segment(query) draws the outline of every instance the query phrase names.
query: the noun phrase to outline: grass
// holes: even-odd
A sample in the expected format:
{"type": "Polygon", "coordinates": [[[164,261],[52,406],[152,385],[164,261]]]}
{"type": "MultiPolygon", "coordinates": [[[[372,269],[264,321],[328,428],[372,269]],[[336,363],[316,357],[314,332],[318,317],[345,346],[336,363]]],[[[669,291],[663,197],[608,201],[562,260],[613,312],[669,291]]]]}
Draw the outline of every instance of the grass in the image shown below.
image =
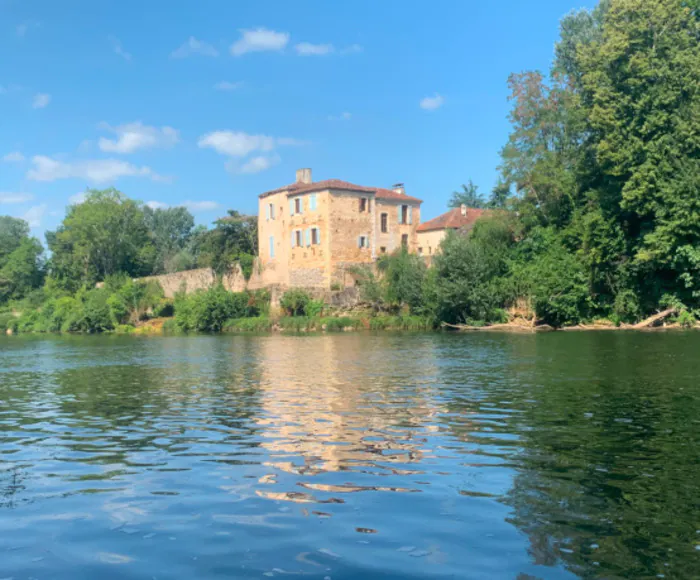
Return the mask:
{"type": "Polygon", "coordinates": [[[271,330],[273,325],[273,321],[266,317],[250,317],[248,318],[232,319],[225,322],[222,328],[222,331],[227,332],[267,332],[271,330]]]}
{"type": "Polygon", "coordinates": [[[370,330],[429,330],[435,328],[431,319],[423,317],[407,315],[391,316],[384,315],[375,317],[369,320],[370,330]]]}

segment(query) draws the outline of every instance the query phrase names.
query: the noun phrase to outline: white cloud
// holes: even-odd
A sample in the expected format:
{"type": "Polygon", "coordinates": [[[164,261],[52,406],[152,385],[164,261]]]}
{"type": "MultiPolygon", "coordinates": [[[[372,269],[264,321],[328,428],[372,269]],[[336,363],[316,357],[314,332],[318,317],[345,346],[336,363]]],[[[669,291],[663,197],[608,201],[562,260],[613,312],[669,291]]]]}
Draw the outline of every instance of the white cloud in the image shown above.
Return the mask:
{"type": "Polygon", "coordinates": [[[98,144],[100,149],[105,152],[125,154],[132,153],[138,149],[153,148],[168,148],[179,142],[179,132],[171,127],[165,126],[160,128],[144,125],[140,122],[135,122],[113,127],[103,122],[100,127],[116,134],[118,139],[114,140],[101,137],[98,144]]]}
{"type": "Polygon", "coordinates": [[[193,212],[199,212],[212,211],[217,209],[221,206],[219,203],[212,201],[193,201],[189,200],[180,204],[193,212]]]}
{"type": "Polygon", "coordinates": [[[18,151],[14,151],[7,154],[2,157],[2,161],[6,163],[20,163],[26,160],[22,153],[18,151]]]}
{"type": "Polygon", "coordinates": [[[42,204],[35,206],[31,207],[22,217],[32,228],[37,228],[41,226],[41,222],[48,209],[46,204],[42,204]]]}
{"type": "Polygon", "coordinates": [[[113,159],[85,160],[68,163],[55,160],[45,156],[33,156],[32,161],[33,167],[27,173],[27,178],[31,180],[48,182],[63,179],[82,179],[90,182],[101,183],[117,180],[122,177],[146,177],[156,181],[165,181],[169,179],[156,173],[149,167],[144,166],[138,167],[124,161],[113,159]]]}
{"type": "Polygon", "coordinates": [[[263,28],[245,29],[241,30],[242,36],[238,41],[231,45],[230,50],[231,54],[235,56],[240,56],[247,53],[265,51],[280,51],[284,49],[288,43],[290,38],[289,33],[282,32],[278,32],[263,28]]]}
{"type": "Polygon", "coordinates": [[[215,131],[201,137],[198,142],[199,148],[211,148],[223,155],[238,157],[243,157],[255,151],[269,151],[273,150],[278,140],[274,137],[262,135],[252,135],[242,132],[220,131],[215,131]]]}
{"type": "Polygon", "coordinates": [[[233,91],[239,88],[243,85],[243,81],[232,82],[226,81],[222,81],[214,85],[214,88],[221,91],[233,91]]]}
{"type": "Polygon", "coordinates": [[[200,55],[210,57],[217,57],[219,53],[214,46],[206,42],[197,40],[195,37],[191,36],[185,43],[171,53],[170,58],[185,58],[194,55],[200,55]]]}
{"type": "Polygon", "coordinates": [[[255,174],[266,170],[277,164],[281,161],[281,160],[278,154],[268,155],[269,156],[262,155],[253,157],[248,160],[242,165],[240,165],[234,161],[229,161],[226,165],[226,169],[231,172],[241,174],[255,174]]]}
{"type": "Polygon", "coordinates": [[[51,96],[49,94],[45,94],[39,93],[34,96],[32,107],[35,109],[45,108],[49,104],[51,100],[51,96]]]}
{"type": "Polygon", "coordinates": [[[334,52],[334,48],[332,44],[314,44],[306,42],[303,42],[296,45],[295,49],[298,55],[303,56],[322,56],[334,52]]]}
{"type": "Polygon", "coordinates": [[[364,48],[359,44],[352,44],[340,50],[340,53],[344,55],[351,54],[355,54],[363,52],[364,48]]]}
{"type": "Polygon", "coordinates": [[[149,201],[144,204],[154,210],[159,209],[165,209],[169,207],[170,206],[166,203],[157,201],[149,201]]]}
{"type": "Polygon", "coordinates": [[[420,108],[427,110],[435,110],[441,107],[444,103],[444,98],[440,95],[436,93],[434,97],[427,97],[423,98],[420,102],[420,108]]]}
{"type": "Polygon", "coordinates": [[[73,195],[69,198],[69,203],[72,205],[78,205],[84,203],[86,199],[86,193],[84,192],[80,192],[73,195]]]}
{"type": "Polygon", "coordinates": [[[112,45],[115,54],[121,57],[125,60],[130,61],[132,57],[131,53],[124,50],[121,43],[117,38],[113,36],[109,36],[109,40],[112,45]]]}
{"type": "Polygon", "coordinates": [[[297,146],[305,144],[305,142],[294,138],[282,138],[263,135],[251,135],[244,132],[217,131],[202,136],[198,142],[199,148],[211,148],[220,154],[232,158],[224,164],[227,170],[233,173],[256,173],[264,170],[280,162],[280,157],[273,151],[280,146],[297,146]],[[243,162],[236,159],[246,157],[254,153],[258,154],[243,162]]]}
{"type": "Polygon", "coordinates": [[[330,115],[328,116],[328,120],[333,121],[349,121],[352,117],[352,116],[350,112],[344,112],[339,115],[330,115]]]}
{"type": "Polygon", "coordinates": [[[33,199],[33,195],[28,193],[0,192],[0,204],[18,204],[25,203],[33,199]]]}

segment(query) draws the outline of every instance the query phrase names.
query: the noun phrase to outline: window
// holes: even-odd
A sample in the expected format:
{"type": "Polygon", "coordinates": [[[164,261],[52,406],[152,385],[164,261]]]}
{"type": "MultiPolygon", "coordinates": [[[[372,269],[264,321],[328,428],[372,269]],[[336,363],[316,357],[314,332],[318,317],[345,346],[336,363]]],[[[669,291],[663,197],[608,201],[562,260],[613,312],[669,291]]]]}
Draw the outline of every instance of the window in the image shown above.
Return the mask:
{"type": "Polygon", "coordinates": [[[298,247],[302,246],[302,232],[301,230],[297,230],[294,232],[295,236],[295,245],[298,247]]]}
{"type": "Polygon", "coordinates": [[[311,241],[312,245],[319,245],[320,243],[320,229],[315,227],[311,229],[311,241]]]}
{"type": "Polygon", "coordinates": [[[368,199],[364,197],[359,199],[359,210],[362,214],[363,213],[368,211],[368,199]]]}
{"type": "Polygon", "coordinates": [[[401,223],[403,224],[407,224],[408,222],[408,206],[404,205],[402,207],[401,205],[402,216],[401,223]]]}
{"type": "Polygon", "coordinates": [[[317,208],[317,195],[314,193],[310,195],[309,204],[309,210],[314,212],[317,208]]]}
{"type": "Polygon", "coordinates": [[[298,213],[299,214],[303,212],[303,201],[301,197],[298,197],[294,199],[294,213],[298,213]]]}
{"type": "Polygon", "coordinates": [[[274,240],[274,236],[270,236],[269,239],[269,257],[274,260],[275,255],[274,240]]]}
{"type": "Polygon", "coordinates": [[[387,233],[388,231],[388,214],[386,213],[382,213],[380,218],[381,220],[381,232],[383,233],[387,233]]]}
{"type": "Polygon", "coordinates": [[[401,242],[402,248],[406,249],[408,246],[408,234],[403,234],[401,238],[401,242]]]}
{"type": "Polygon", "coordinates": [[[271,204],[268,204],[269,217],[274,220],[275,218],[275,208],[274,204],[270,203],[271,204]]]}
{"type": "Polygon", "coordinates": [[[380,253],[382,254],[386,254],[386,247],[380,247],[380,253]]]}
{"type": "Polygon", "coordinates": [[[361,248],[368,248],[369,246],[369,240],[368,236],[364,235],[358,237],[358,247],[361,248]]]}
{"type": "Polygon", "coordinates": [[[421,247],[418,248],[418,253],[419,255],[423,255],[423,248],[421,247]]]}

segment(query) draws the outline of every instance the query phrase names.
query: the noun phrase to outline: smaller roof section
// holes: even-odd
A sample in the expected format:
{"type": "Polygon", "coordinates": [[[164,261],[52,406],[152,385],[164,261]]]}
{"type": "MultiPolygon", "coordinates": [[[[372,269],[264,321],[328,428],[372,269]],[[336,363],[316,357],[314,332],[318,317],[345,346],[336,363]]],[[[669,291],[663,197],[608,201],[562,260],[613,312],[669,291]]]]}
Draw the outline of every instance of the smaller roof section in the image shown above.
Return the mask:
{"type": "Polygon", "coordinates": [[[489,210],[461,206],[453,209],[433,219],[423,223],[417,227],[417,232],[423,232],[447,229],[471,229],[479,218],[490,213],[489,210]]]}

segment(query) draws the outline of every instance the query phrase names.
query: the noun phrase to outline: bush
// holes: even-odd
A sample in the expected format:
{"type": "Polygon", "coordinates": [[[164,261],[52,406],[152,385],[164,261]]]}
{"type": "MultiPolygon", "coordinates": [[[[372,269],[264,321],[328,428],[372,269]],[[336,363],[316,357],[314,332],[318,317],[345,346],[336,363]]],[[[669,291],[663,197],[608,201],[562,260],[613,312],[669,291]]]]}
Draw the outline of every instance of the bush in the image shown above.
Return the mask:
{"type": "Polygon", "coordinates": [[[378,316],[369,320],[370,330],[408,330],[412,331],[433,329],[434,325],[433,321],[430,317],[410,316],[378,316]]]}
{"type": "Polygon", "coordinates": [[[284,293],[280,301],[280,305],[285,312],[290,316],[307,316],[307,310],[312,300],[311,296],[306,291],[299,289],[290,289],[284,293]]]}
{"type": "Polygon", "coordinates": [[[163,333],[167,333],[167,334],[179,332],[179,329],[175,320],[171,318],[163,322],[162,329],[163,333]]]}
{"type": "Polygon", "coordinates": [[[8,312],[4,313],[0,313],[0,333],[6,333],[7,329],[10,329],[14,331],[16,327],[17,319],[12,313],[8,312]]]}
{"type": "Polygon", "coordinates": [[[175,301],[175,320],[179,329],[186,332],[196,331],[220,332],[226,320],[255,316],[259,315],[260,311],[251,295],[247,292],[233,293],[226,291],[221,284],[207,290],[201,290],[189,295],[179,294],[175,301]]]}
{"type": "Polygon", "coordinates": [[[696,323],[696,319],[690,311],[686,310],[682,310],[679,314],[676,321],[682,328],[693,328],[696,323]]]}
{"type": "Polygon", "coordinates": [[[632,290],[626,289],[619,292],[615,297],[612,316],[613,321],[618,325],[621,323],[634,323],[638,321],[641,315],[639,301],[636,294],[632,290]]]}

